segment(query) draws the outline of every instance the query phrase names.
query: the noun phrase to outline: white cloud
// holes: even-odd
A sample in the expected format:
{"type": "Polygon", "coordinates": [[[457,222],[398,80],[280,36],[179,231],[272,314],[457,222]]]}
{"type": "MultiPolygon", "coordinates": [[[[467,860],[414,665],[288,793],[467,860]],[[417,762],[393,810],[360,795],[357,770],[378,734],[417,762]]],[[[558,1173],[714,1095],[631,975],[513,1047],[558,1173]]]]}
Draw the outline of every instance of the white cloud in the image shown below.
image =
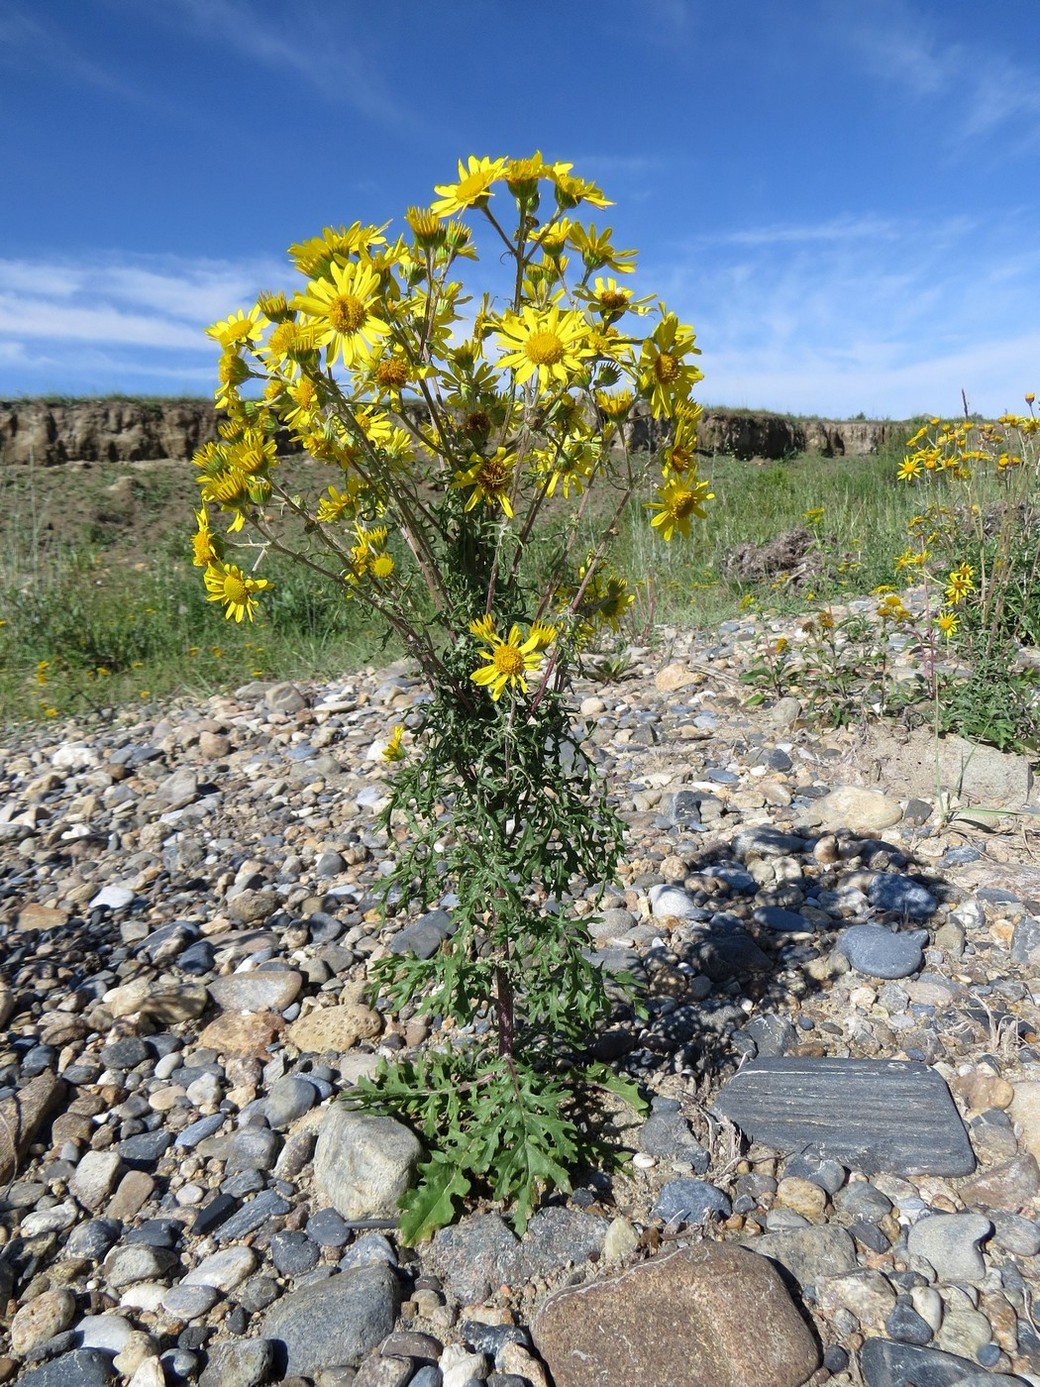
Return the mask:
{"type": "Polygon", "coordinates": [[[925,218],[829,219],[798,226],[769,225],[696,239],[656,265],[644,264],[640,277],[697,330],[705,379],[698,393],[706,401],[838,417],[860,412],[900,418],[923,412],[956,413],[962,387],[977,410],[996,415],[1040,384],[1040,336],[1024,320],[1022,308],[1040,295],[1040,252],[1023,233],[1028,219],[1008,207],[997,224],[961,217],[934,226],[925,218]]]}

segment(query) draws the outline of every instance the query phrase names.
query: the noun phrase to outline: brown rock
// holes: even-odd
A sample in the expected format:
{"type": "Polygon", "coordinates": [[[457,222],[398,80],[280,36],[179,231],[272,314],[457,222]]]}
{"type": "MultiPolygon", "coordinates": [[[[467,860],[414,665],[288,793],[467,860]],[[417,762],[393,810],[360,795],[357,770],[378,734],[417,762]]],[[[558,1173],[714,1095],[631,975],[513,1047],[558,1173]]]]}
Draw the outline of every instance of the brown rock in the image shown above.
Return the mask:
{"type": "Polygon", "coordinates": [[[223,1054],[252,1055],[265,1059],[269,1058],[268,1048],[278,1035],[285,1023],[277,1013],[266,1011],[257,1013],[237,1012],[223,1012],[205,1027],[198,1040],[202,1046],[214,1049],[223,1054]]]}
{"type": "Polygon", "coordinates": [[[979,1071],[973,1071],[968,1073],[956,1075],[950,1081],[950,1087],[953,1093],[963,1101],[969,1110],[979,1112],[992,1108],[1007,1109],[1014,1098],[1014,1089],[1008,1081],[998,1076],[979,1071]]]}
{"type": "Polygon", "coordinates": [[[655,677],[654,683],[657,690],[663,692],[677,691],[687,687],[699,681],[700,677],[697,673],[681,663],[673,663],[660,670],[655,677]]]}
{"type": "Polygon", "coordinates": [[[383,1019],[377,1011],[359,1002],[348,1002],[336,1006],[312,1010],[291,1024],[286,1033],[286,1039],[303,1053],[343,1053],[351,1049],[362,1039],[373,1039],[382,1033],[383,1019]]]}
{"type": "Polygon", "coordinates": [[[0,1184],[9,1180],[17,1170],[18,1164],[46,1119],[59,1105],[66,1092],[66,1084],[48,1071],[35,1077],[16,1094],[0,1103],[0,1184]]]}
{"type": "Polygon", "coordinates": [[[59,909],[45,906],[30,902],[21,909],[17,918],[17,925],[19,929],[28,930],[44,930],[54,928],[65,924],[68,918],[67,913],[59,909]]]}
{"type": "Polygon", "coordinates": [[[556,1387],[629,1387],[634,1382],[671,1387],[800,1387],[820,1363],[816,1345],[778,1274],[765,1259],[733,1246],[705,1242],[635,1267],[618,1278],[552,1294],[539,1309],[532,1326],[536,1347],[551,1371],[556,1387]]]}
{"type": "Polygon", "coordinates": [[[106,1217],[128,1221],[136,1215],[151,1196],[155,1188],[155,1179],[145,1171],[129,1171],[121,1180],[105,1211],[106,1217]]]}
{"type": "Polygon", "coordinates": [[[1021,1210],[1030,1203],[1040,1191],[1040,1167],[1034,1155],[1028,1152],[994,1166],[964,1182],[960,1188],[959,1195],[966,1206],[980,1206],[987,1209],[1021,1210]]]}

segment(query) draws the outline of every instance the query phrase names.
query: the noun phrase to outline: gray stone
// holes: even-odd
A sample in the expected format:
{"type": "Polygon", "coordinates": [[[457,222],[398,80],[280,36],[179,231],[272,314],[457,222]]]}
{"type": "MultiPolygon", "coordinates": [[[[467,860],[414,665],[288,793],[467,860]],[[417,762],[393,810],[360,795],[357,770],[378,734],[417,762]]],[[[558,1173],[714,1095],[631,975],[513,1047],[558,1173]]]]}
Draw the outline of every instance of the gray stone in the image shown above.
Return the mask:
{"type": "Polygon", "coordinates": [[[275,1374],[276,1360],[275,1345],[268,1339],[216,1341],[209,1348],[207,1365],[199,1380],[199,1387],[259,1387],[271,1381],[275,1374]]]}
{"type": "Polygon", "coordinates": [[[977,1213],[933,1214],[920,1219],[910,1228],[907,1241],[911,1258],[923,1258],[934,1268],[938,1281],[951,1283],[980,1281],[985,1276],[985,1264],[978,1247],[979,1242],[993,1233],[993,1226],[989,1219],[977,1213]]]}
{"type": "Polygon", "coordinates": [[[767,1058],[750,1062],[723,1086],[713,1109],[753,1139],[786,1153],[809,1150],[864,1173],[964,1175],[974,1172],[975,1160],[968,1137],[942,1076],[922,1064],[905,1061],[877,1061],[831,1058],[767,1058]]]}
{"type": "Polygon", "coordinates": [[[234,1132],[227,1141],[225,1170],[227,1175],[246,1170],[269,1171],[273,1168],[282,1145],[282,1139],[270,1129],[258,1127],[252,1128],[247,1127],[234,1132]]]}
{"type": "Polygon", "coordinates": [[[1022,916],[1015,925],[1011,943],[1011,958],[1015,962],[1032,966],[1040,965],[1040,921],[1032,916],[1022,916]]]}
{"type": "Polygon", "coordinates": [[[809,931],[813,928],[803,915],[775,906],[765,906],[754,909],[753,920],[776,933],[796,933],[809,931]]]}
{"type": "Polygon", "coordinates": [[[227,1294],[255,1271],[258,1264],[257,1255],[252,1249],[242,1244],[237,1244],[211,1254],[198,1264],[181,1282],[181,1286],[209,1287],[227,1294]]]}
{"type": "Polygon", "coordinates": [[[706,1171],[709,1163],[709,1154],[693,1135],[686,1120],[681,1113],[677,1112],[652,1112],[638,1132],[637,1139],[640,1149],[645,1153],[659,1159],[674,1159],[688,1162],[699,1173],[706,1171]]]}
{"type": "Polygon", "coordinates": [[[567,1208],[548,1207],[538,1210],[532,1217],[521,1243],[520,1252],[523,1273],[529,1279],[547,1276],[569,1263],[579,1266],[600,1255],[610,1223],[608,1219],[567,1208]]]}
{"type": "Polygon", "coordinates": [[[18,1387],[102,1387],[117,1380],[118,1375],[112,1366],[110,1356],[98,1351],[78,1349],[53,1359],[40,1366],[24,1372],[18,1379],[18,1387]]]}
{"type": "Polygon", "coordinates": [[[850,1235],[842,1228],[828,1225],[786,1229],[766,1233],[744,1242],[743,1246],[763,1257],[779,1263],[804,1287],[811,1285],[819,1278],[838,1275],[856,1270],[858,1266],[855,1245],[850,1235]]]}
{"type": "Polygon", "coordinates": [[[438,910],[429,913],[402,929],[390,939],[387,946],[390,952],[396,955],[411,953],[422,959],[428,959],[435,954],[443,942],[454,934],[457,927],[448,911],[438,910]]]}
{"type": "Polygon", "coordinates": [[[673,917],[681,919],[688,918],[696,920],[701,918],[702,912],[693,895],[682,887],[671,885],[659,884],[651,887],[649,893],[652,915],[658,919],[673,917]]]}
{"type": "Polygon", "coordinates": [[[653,1217],[666,1223],[701,1224],[715,1218],[726,1218],[731,1212],[731,1202],[725,1194],[710,1183],[687,1178],[678,1178],[665,1183],[651,1212],[653,1217]]]}
{"type": "Polygon", "coordinates": [[[290,1204],[274,1190],[265,1190],[254,1199],[245,1204],[216,1228],[211,1235],[219,1242],[235,1243],[246,1237],[274,1217],[289,1212],[290,1204]]]}
{"type": "Polygon", "coordinates": [[[393,1270],[384,1265],[369,1265],[338,1273],[288,1293],[274,1304],[264,1318],[261,1327],[262,1336],[282,1344],[286,1355],[285,1370],[288,1375],[315,1376],[318,1372],[340,1366],[357,1366],[363,1357],[393,1330],[400,1300],[399,1286],[393,1270]]]}
{"type": "Polygon", "coordinates": [[[347,1219],[396,1217],[400,1197],[410,1188],[422,1149],[418,1140],[408,1128],[392,1119],[353,1111],[341,1103],[334,1103],[326,1112],[319,1133],[314,1156],[314,1179],[319,1196],[347,1219]]]}
{"type": "Polygon", "coordinates": [[[317,1104],[319,1095],[316,1087],[306,1079],[295,1075],[290,1075],[277,1080],[270,1086],[263,1110],[270,1127],[278,1131],[284,1131],[297,1119],[311,1110],[317,1104]]]}
{"type": "Polygon", "coordinates": [[[212,979],[208,985],[208,990],[214,1002],[223,1010],[256,1012],[268,1010],[282,1011],[295,1001],[302,987],[303,979],[300,973],[288,970],[257,970],[232,974],[212,979]]]}
{"type": "Polygon", "coordinates": [[[982,1373],[978,1365],[967,1359],[937,1350],[873,1337],[864,1343],[860,1356],[860,1365],[865,1387],[984,1387],[1029,1387],[1022,1378],[1011,1375],[982,1373]]]}
{"type": "Polygon", "coordinates": [[[806,839],[800,836],[788,833],[767,825],[763,825],[741,830],[732,840],[732,848],[734,855],[746,861],[754,857],[773,857],[798,855],[806,851],[808,845],[806,839]]]}
{"type": "Polygon", "coordinates": [[[872,879],[867,889],[867,899],[874,908],[914,919],[927,919],[935,912],[937,905],[935,898],[925,887],[910,877],[900,873],[878,872],[872,879]]]}
{"type": "Polygon", "coordinates": [[[188,1322],[206,1315],[220,1299],[220,1292],[212,1286],[201,1284],[187,1284],[183,1283],[170,1288],[163,1297],[161,1304],[164,1311],[172,1318],[188,1322]]]}
{"type": "Polygon", "coordinates": [[[837,951],[843,953],[855,970],[866,976],[882,979],[897,979],[909,976],[919,970],[923,962],[922,945],[927,942],[927,932],[896,933],[876,923],[850,926],[842,931],[835,946],[837,951]]]}
{"type": "Polygon", "coordinates": [[[104,1206],[116,1185],[122,1170],[122,1160],[116,1150],[102,1151],[88,1151],[81,1157],[69,1182],[70,1191],[80,1204],[90,1212],[96,1212],[104,1206]]]}
{"type": "Polygon", "coordinates": [[[800,1387],[820,1363],[816,1344],[777,1273],[768,1263],[732,1246],[706,1242],[632,1268],[621,1276],[552,1294],[538,1310],[531,1328],[536,1346],[558,1387],[633,1387],[633,1383],[663,1387],[765,1387],[800,1387]]]}
{"type": "Polygon", "coordinates": [[[479,1303],[501,1284],[516,1281],[520,1265],[521,1250],[518,1240],[498,1214],[489,1214],[465,1217],[455,1225],[438,1231],[432,1241],[429,1254],[431,1261],[452,1293],[463,1303],[479,1303]]]}

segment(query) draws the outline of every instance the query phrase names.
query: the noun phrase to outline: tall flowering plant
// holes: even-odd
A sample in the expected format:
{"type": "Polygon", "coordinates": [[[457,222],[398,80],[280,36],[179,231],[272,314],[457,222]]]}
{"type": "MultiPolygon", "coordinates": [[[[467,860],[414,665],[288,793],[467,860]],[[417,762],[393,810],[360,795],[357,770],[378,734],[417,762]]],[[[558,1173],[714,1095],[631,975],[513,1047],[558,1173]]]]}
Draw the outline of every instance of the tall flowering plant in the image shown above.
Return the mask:
{"type": "Polygon", "coordinates": [[[618,625],[633,595],[608,563],[609,545],[632,498],[642,493],[650,525],[666,540],[685,534],[713,497],[696,469],[695,334],[663,306],[627,287],[636,256],[579,214],[610,205],[595,185],[537,154],[521,160],[470,157],[429,207],[411,207],[399,236],[386,225],[330,228],[289,251],[304,282],[294,295],[270,293],[208,329],[221,348],[217,402],[227,412],[220,439],[195,455],[201,494],[194,548],[210,596],[235,620],[252,619],[269,583],[258,572],[268,552],[283,551],[390,623],[417,662],[432,692],[412,732],[393,728],[385,755],[396,763],[385,825],[406,828],[387,898],[428,908],[453,893],[454,935],[433,958],[392,957],[375,965],[375,980],[392,1008],[440,1018],[440,1042],[361,1087],[361,1102],[402,1115],[424,1134],[430,1155],[404,1205],[402,1235],[416,1241],[451,1219],[463,1197],[478,1190],[511,1204],[521,1230],[542,1188],[560,1186],[592,1147],[586,1097],[612,1076],[588,1058],[589,1037],[611,1006],[602,972],[588,957],[588,930],[556,905],[575,885],[610,882],[622,847],[621,824],[570,723],[566,692],[578,652],[600,625],[618,625]],[[315,493],[305,498],[282,481],[275,438],[286,430],[317,465],[315,493]],[[465,292],[479,261],[470,222],[487,234],[498,279],[465,292]],[[663,444],[656,454],[632,450],[630,422],[650,414],[663,444]]]}

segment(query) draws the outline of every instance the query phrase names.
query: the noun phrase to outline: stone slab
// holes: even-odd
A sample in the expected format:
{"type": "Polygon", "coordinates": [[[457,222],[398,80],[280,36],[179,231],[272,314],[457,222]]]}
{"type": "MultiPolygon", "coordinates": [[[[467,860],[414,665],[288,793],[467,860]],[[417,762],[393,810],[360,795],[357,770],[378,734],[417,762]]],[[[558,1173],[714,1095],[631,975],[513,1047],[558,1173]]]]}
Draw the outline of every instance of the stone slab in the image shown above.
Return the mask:
{"type": "Polygon", "coordinates": [[[924,1064],[906,1061],[879,1061],[830,1058],[764,1058],[747,1065],[723,1086],[713,1107],[716,1114],[733,1122],[749,1138],[786,1153],[809,1150],[866,1174],[881,1172],[908,1175],[969,1175],[975,1170],[975,1158],[966,1132],[943,1078],[924,1064]]]}

